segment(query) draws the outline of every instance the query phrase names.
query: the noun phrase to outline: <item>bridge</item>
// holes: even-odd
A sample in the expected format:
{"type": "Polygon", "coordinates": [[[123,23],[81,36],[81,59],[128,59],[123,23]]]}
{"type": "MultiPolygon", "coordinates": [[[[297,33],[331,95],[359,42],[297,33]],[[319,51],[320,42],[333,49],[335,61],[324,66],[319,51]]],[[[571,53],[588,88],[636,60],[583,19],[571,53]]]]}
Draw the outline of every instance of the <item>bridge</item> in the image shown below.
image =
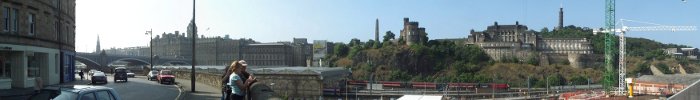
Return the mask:
{"type": "Polygon", "coordinates": [[[153,59],[154,64],[151,64],[150,61],[151,58],[147,56],[143,56],[123,55],[113,55],[101,53],[100,54],[96,53],[87,53],[77,52],[76,55],[75,60],[82,63],[86,65],[88,69],[103,69],[107,68],[107,66],[115,62],[121,61],[128,62],[130,66],[131,65],[191,65],[191,60],[189,59],[163,58],[159,58],[161,57],[155,56],[153,59]]]}

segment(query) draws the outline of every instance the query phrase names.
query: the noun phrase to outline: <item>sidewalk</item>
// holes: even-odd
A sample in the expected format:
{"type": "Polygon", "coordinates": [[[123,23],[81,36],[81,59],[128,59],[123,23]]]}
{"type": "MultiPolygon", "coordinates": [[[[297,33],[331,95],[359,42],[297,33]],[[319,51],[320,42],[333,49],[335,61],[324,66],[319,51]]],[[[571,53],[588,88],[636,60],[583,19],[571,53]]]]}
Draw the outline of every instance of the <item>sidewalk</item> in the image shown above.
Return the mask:
{"type": "Polygon", "coordinates": [[[180,87],[182,94],[179,99],[180,100],[220,100],[221,98],[221,89],[203,83],[197,82],[196,81],[195,88],[195,92],[191,92],[191,80],[176,78],[178,79],[175,79],[178,86],[180,87]]]}

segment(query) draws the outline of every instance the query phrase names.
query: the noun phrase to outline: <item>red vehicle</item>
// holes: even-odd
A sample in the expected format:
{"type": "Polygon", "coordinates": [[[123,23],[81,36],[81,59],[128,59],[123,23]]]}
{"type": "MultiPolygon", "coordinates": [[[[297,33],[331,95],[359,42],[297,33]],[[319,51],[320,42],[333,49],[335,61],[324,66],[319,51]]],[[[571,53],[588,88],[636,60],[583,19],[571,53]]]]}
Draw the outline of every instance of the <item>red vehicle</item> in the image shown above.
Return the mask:
{"type": "Polygon", "coordinates": [[[508,89],[511,87],[507,84],[497,83],[491,83],[490,86],[491,88],[500,89],[508,89]]]}
{"type": "Polygon", "coordinates": [[[169,70],[161,70],[158,75],[157,78],[158,82],[162,84],[166,82],[170,84],[174,84],[175,82],[175,77],[171,71],[169,70]]]}

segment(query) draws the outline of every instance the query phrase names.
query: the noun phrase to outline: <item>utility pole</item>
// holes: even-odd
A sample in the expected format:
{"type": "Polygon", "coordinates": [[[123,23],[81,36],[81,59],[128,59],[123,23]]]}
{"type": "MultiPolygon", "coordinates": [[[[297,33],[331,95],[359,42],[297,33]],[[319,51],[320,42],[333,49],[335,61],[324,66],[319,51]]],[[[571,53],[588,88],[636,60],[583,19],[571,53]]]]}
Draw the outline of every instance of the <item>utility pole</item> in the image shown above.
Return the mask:
{"type": "Polygon", "coordinates": [[[192,15],[193,15],[192,19],[190,23],[191,26],[189,27],[191,31],[190,31],[192,34],[192,57],[191,74],[191,92],[195,92],[195,87],[196,79],[195,74],[196,56],[195,47],[197,36],[196,26],[195,21],[195,0],[193,0],[193,11],[192,15]]]}
{"type": "Polygon", "coordinates": [[[150,58],[150,68],[152,71],[154,67],[153,66],[155,65],[153,61],[153,43],[152,38],[153,32],[152,34],[152,29],[149,30],[151,31],[147,31],[146,34],[150,34],[149,42],[150,54],[149,52],[150,58]]]}

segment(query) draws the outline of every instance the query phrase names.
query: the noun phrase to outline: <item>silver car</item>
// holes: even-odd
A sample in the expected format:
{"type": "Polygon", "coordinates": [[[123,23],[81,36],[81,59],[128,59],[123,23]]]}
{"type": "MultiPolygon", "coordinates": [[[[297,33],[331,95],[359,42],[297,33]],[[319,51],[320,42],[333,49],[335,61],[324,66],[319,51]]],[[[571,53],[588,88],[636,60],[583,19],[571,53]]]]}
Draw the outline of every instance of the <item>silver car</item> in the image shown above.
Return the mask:
{"type": "Polygon", "coordinates": [[[155,70],[151,71],[150,71],[147,77],[148,77],[148,80],[156,80],[159,72],[155,70]]]}
{"type": "Polygon", "coordinates": [[[119,95],[116,91],[111,88],[102,86],[95,86],[79,85],[75,85],[71,86],[70,85],[66,86],[52,86],[42,89],[40,93],[32,95],[29,100],[121,100],[120,96],[119,95]]]}
{"type": "Polygon", "coordinates": [[[127,76],[130,77],[135,77],[135,73],[134,73],[129,70],[127,70],[127,76]]]}

